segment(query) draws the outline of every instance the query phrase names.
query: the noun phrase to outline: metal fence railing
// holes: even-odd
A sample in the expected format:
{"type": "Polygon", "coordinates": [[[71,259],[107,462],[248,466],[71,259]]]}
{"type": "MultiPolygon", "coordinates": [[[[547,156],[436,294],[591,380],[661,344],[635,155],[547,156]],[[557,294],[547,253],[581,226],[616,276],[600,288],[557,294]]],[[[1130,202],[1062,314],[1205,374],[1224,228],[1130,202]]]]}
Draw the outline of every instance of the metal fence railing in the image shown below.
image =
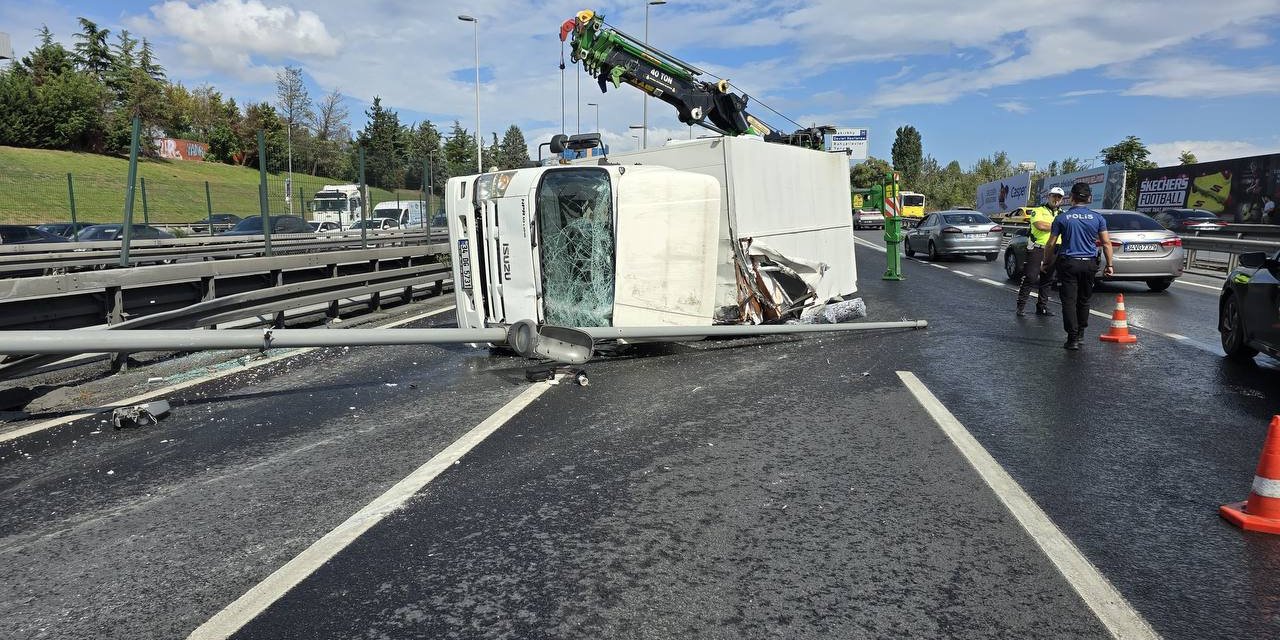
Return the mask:
{"type": "MultiPolygon", "coordinates": [[[[55,222],[122,223],[127,178],[112,172],[58,173],[0,168],[0,224],[30,225],[55,222]]],[[[242,218],[260,215],[258,174],[241,168],[219,166],[214,172],[228,174],[219,179],[193,179],[166,175],[166,165],[143,163],[135,192],[134,223],[180,228],[213,214],[228,213],[242,218]]],[[[267,202],[271,215],[293,214],[308,218],[314,195],[326,185],[341,184],[341,180],[297,174],[290,180],[282,173],[267,177],[267,202]]],[[[367,216],[379,202],[422,202],[429,212],[442,209],[439,195],[428,198],[422,190],[390,190],[368,187],[367,216]]]]}

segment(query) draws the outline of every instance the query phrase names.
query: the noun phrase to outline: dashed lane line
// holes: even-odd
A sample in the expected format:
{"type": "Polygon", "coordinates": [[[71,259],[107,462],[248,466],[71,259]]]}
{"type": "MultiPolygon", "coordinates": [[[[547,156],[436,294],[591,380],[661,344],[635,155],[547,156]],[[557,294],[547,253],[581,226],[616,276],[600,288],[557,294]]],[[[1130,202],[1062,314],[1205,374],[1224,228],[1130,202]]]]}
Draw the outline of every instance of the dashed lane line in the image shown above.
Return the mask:
{"type": "Polygon", "coordinates": [[[1160,637],[1124,597],[1053,522],[1025,491],[920,380],[912,372],[898,371],[897,375],[919,403],[930,415],[960,452],[1103,624],[1114,638],[1127,640],[1146,639],[1156,640],[1160,637]]]}
{"type": "Polygon", "coordinates": [[[1222,286],[1214,286],[1198,283],[1179,280],[1174,280],[1173,284],[1178,285],[1202,288],[1218,292],[1222,290],[1222,286]]]}
{"type": "Polygon", "coordinates": [[[987,278],[979,278],[980,282],[1002,288],[1006,288],[1004,284],[987,278]]]}
{"type": "Polygon", "coordinates": [[[544,383],[530,386],[463,436],[313,544],[192,632],[189,639],[221,639],[229,637],[308,577],[375,525],[402,506],[419,491],[551,388],[552,384],[544,383]]]}
{"type": "Polygon", "coordinates": [[[974,274],[973,274],[963,271],[957,269],[953,269],[953,272],[959,275],[967,277],[974,277],[974,274]]]}
{"type": "MultiPolygon", "coordinates": [[[[116,407],[138,404],[174,392],[224,377],[253,369],[314,351],[317,347],[292,349],[260,359],[251,361],[242,366],[230,368],[154,390],[109,404],[105,408],[77,413],[36,423],[16,430],[0,434],[0,443],[11,441],[25,436],[109,411],[116,407]]],[[[451,306],[419,314],[382,325],[375,328],[392,328],[451,311],[456,307],[451,306]]]]}

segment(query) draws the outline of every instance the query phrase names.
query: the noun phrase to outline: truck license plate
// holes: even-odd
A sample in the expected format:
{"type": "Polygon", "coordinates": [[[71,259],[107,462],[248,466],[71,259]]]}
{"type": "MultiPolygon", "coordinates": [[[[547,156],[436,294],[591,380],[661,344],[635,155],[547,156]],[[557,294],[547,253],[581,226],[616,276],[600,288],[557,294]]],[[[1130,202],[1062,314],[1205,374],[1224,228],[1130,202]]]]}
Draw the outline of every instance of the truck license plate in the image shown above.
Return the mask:
{"type": "Polygon", "coordinates": [[[1128,244],[1124,247],[1126,252],[1152,252],[1157,250],[1158,245],[1150,243],[1146,243],[1142,244],[1128,244]]]}
{"type": "Polygon", "coordinates": [[[461,280],[461,287],[465,290],[472,290],[472,280],[470,260],[469,243],[468,239],[458,239],[459,266],[459,272],[461,280]]]}

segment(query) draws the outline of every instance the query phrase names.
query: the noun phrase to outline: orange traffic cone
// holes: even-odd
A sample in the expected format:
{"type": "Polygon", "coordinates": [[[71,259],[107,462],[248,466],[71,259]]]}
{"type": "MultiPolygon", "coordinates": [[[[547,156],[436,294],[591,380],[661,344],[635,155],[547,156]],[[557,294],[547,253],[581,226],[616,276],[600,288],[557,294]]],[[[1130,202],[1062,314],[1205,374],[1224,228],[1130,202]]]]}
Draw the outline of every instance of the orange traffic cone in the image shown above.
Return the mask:
{"type": "Polygon", "coordinates": [[[1110,330],[1100,336],[1100,340],[1104,342],[1112,342],[1125,344],[1136,343],[1137,339],[1136,335],[1130,334],[1127,323],[1127,316],[1124,304],[1123,295],[1117,295],[1116,307],[1113,313],[1110,330]]]}
{"type": "Polygon", "coordinates": [[[1280,534],[1280,416],[1274,416],[1270,424],[1268,434],[1260,457],[1251,491],[1247,501],[1220,506],[1220,515],[1232,523],[1247,530],[1276,534],[1280,534]]]}

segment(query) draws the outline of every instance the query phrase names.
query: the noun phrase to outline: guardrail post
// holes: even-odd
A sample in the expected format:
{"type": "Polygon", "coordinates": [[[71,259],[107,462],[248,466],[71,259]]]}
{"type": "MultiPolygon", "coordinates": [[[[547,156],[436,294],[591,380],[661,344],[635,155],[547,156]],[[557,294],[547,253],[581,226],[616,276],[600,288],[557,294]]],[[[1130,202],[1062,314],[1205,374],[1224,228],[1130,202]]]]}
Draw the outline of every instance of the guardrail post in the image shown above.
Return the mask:
{"type": "MultiPolygon", "coordinates": [[[[339,319],[340,313],[340,308],[339,299],[334,299],[329,302],[327,313],[327,318],[331,321],[339,319]]],[[[339,277],[339,268],[337,263],[328,265],[329,276],[330,280],[339,277]]]]}
{"type": "Polygon", "coordinates": [[[132,123],[132,130],[128,176],[128,182],[126,190],[120,261],[120,266],[129,267],[129,252],[132,236],[132,226],[135,191],[135,185],[137,181],[137,168],[141,122],[139,117],[135,116],[132,123]]]}
{"type": "MultiPolygon", "coordinates": [[[[279,287],[283,285],[283,270],[279,269],[271,270],[271,287],[279,287]]],[[[272,326],[275,328],[283,328],[285,325],[285,310],[280,310],[275,313],[272,326]]]]}
{"type": "MultiPolygon", "coordinates": [[[[123,291],[120,286],[108,286],[106,290],[106,321],[109,326],[117,324],[124,321],[124,310],[123,291]]],[[[110,355],[110,371],[115,372],[123,372],[127,371],[129,353],[113,352],[110,355]]]]}
{"type": "Polygon", "coordinates": [[[210,186],[209,181],[205,181],[204,183],[206,199],[208,230],[208,234],[211,238],[214,234],[212,216],[212,210],[210,186]]]}
{"type": "MultiPolygon", "coordinates": [[[[217,296],[216,291],[216,276],[203,276],[200,280],[201,302],[206,302],[214,300],[217,296]]],[[[210,329],[216,329],[216,324],[206,328],[210,329]]]]}
{"type": "Polygon", "coordinates": [[[69,203],[71,223],[72,236],[73,240],[78,233],[76,225],[77,221],[77,215],[75,201],[73,181],[72,173],[67,172],[67,180],[69,203]]]}
{"type": "Polygon", "coordinates": [[[149,215],[148,202],[145,177],[141,177],[139,178],[143,212],[145,225],[149,225],[149,215]]]}
{"type": "Polygon", "coordinates": [[[260,208],[264,240],[265,256],[272,257],[271,224],[267,186],[266,156],[265,137],[263,130],[258,130],[257,137],[259,156],[260,182],[259,188],[260,194],[260,208]]]}
{"type": "MultiPolygon", "coordinates": [[[[412,302],[413,296],[413,285],[407,285],[402,292],[402,304],[408,304],[412,302]]],[[[410,256],[406,258],[403,266],[406,268],[414,266],[414,256],[410,256]]]]}
{"type": "MultiPolygon", "coordinates": [[[[380,292],[375,291],[370,294],[369,309],[370,312],[376,312],[381,310],[380,297],[380,292]]],[[[376,274],[379,270],[380,262],[377,258],[370,260],[370,272],[376,274]]]]}

